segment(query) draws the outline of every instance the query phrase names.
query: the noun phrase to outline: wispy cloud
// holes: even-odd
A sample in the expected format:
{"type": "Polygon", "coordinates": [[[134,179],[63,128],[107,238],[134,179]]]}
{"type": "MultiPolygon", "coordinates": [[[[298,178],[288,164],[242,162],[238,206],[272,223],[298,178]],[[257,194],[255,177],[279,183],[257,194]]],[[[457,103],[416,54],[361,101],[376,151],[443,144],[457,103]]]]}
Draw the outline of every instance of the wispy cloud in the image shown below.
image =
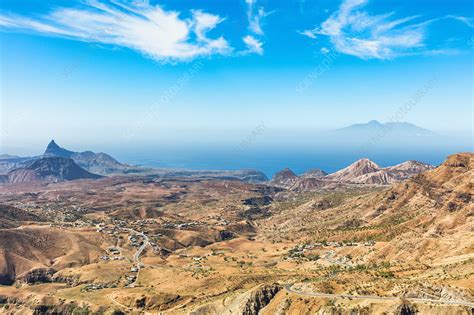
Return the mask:
{"type": "Polygon", "coordinates": [[[459,21],[463,23],[472,28],[474,28],[474,18],[470,18],[462,16],[459,16],[449,15],[445,17],[447,18],[454,19],[459,21]]]}
{"type": "Polygon", "coordinates": [[[135,1],[130,4],[120,1],[114,1],[106,3],[95,0],[89,0],[80,8],[58,8],[46,15],[35,18],[30,18],[18,15],[4,13],[0,15],[0,28],[4,28],[33,32],[45,35],[62,37],[80,41],[114,45],[129,48],[157,61],[172,61],[189,60],[197,57],[230,53],[232,49],[224,37],[211,38],[206,34],[224,20],[222,17],[197,10],[191,12],[191,17],[183,18],[179,12],[166,10],[159,6],[150,5],[148,1],[135,1]]]}
{"type": "Polygon", "coordinates": [[[243,40],[247,47],[247,52],[250,53],[255,53],[261,55],[263,55],[263,49],[262,47],[263,43],[258,40],[254,37],[250,35],[248,35],[244,37],[243,40]]]}
{"type": "MultiPolygon", "coordinates": [[[[427,26],[436,21],[447,18],[456,19],[468,25],[472,24],[472,20],[464,17],[452,16],[428,20],[423,20],[419,15],[393,19],[394,12],[378,15],[373,15],[362,9],[370,0],[344,0],[336,11],[318,27],[298,32],[301,34],[314,39],[318,35],[327,36],[336,50],[342,53],[355,56],[364,59],[391,59],[402,55],[421,54],[428,55],[430,51],[425,42],[427,35],[427,26]]],[[[445,50],[438,49],[437,54],[445,50]]]]}
{"type": "Polygon", "coordinates": [[[325,55],[329,53],[330,51],[328,48],[324,47],[323,46],[320,50],[321,53],[325,55]]]}
{"type": "Polygon", "coordinates": [[[264,9],[263,7],[257,7],[256,4],[257,0],[246,0],[247,6],[247,13],[249,25],[249,29],[255,34],[259,35],[263,35],[264,33],[261,26],[262,22],[262,20],[267,14],[264,9]]]}
{"type": "Polygon", "coordinates": [[[299,34],[306,36],[312,39],[316,39],[317,38],[316,34],[317,34],[316,30],[305,30],[301,31],[298,31],[299,34]]]}
{"type": "Polygon", "coordinates": [[[263,19],[267,16],[273,12],[266,12],[264,8],[260,6],[257,6],[257,0],[245,0],[247,5],[247,9],[248,27],[252,35],[246,35],[243,40],[247,47],[247,50],[243,52],[243,54],[254,53],[261,55],[263,54],[263,43],[261,39],[264,35],[262,27],[263,19]]]}

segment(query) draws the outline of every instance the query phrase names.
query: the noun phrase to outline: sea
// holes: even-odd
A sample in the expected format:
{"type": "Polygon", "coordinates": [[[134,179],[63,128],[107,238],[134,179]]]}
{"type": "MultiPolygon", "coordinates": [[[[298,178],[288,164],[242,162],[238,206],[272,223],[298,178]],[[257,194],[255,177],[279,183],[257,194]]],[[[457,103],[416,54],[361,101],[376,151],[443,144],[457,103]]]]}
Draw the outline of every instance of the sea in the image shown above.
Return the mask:
{"type": "Polygon", "coordinates": [[[366,152],[348,147],[342,148],[278,148],[259,150],[251,150],[239,151],[216,147],[203,147],[205,148],[181,149],[142,150],[134,150],[133,155],[128,152],[116,152],[115,156],[119,161],[141,166],[159,168],[201,170],[228,170],[253,169],[261,171],[269,178],[282,169],[289,168],[296,174],[302,174],[308,170],[317,168],[329,173],[339,170],[362,158],[368,158],[382,167],[391,166],[409,160],[416,160],[437,166],[444,161],[448,155],[467,150],[460,148],[450,148],[446,147],[432,148],[408,148],[387,148],[366,152]]]}

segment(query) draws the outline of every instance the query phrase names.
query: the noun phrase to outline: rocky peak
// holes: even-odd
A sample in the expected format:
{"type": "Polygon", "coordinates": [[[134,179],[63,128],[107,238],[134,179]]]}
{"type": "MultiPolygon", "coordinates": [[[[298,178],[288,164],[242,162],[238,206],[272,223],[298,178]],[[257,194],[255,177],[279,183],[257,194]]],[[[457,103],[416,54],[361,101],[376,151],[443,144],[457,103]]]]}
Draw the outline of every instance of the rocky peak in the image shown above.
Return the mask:
{"type": "Polygon", "coordinates": [[[328,179],[342,181],[350,181],[357,177],[370,173],[377,172],[381,170],[380,166],[375,163],[367,158],[364,158],[357,161],[345,168],[337,172],[331,174],[327,176],[328,179]]]}
{"type": "Polygon", "coordinates": [[[294,183],[298,178],[298,176],[291,170],[289,168],[285,168],[275,174],[271,181],[272,183],[273,184],[281,186],[288,186],[294,183]]]}
{"type": "Polygon", "coordinates": [[[297,176],[291,169],[287,168],[284,169],[276,173],[273,178],[274,179],[282,178],[283,179],[296,178],[297,176]]]}
{"type": "Polygon", "coordinates": [[[60,147],[54,140],[51,140],[51,141],[48,145],[44,153],[44,155],[50,156],[54,155],[55,156],[66,157],[70,157],[75,153],[73,152],[60,147]]]}
{"type": "Polygon", "coordinates": [[[61,149],[54,140],[55,139],[51,140],[46,149],[47,150],[54,150],[61,149]]]}

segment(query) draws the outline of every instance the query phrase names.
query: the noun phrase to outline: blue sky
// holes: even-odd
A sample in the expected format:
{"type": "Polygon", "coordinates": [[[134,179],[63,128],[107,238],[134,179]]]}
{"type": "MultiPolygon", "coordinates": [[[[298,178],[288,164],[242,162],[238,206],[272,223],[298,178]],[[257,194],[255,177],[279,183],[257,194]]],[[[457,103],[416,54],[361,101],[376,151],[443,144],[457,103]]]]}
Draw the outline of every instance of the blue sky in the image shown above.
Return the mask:
{"type": "Polygon", "coordinates": [[[467,136],[472,135],[472,59],[474,18],[472,1],[422,0],[418,1],[342,0],[261,1],[255,0],[223,1],[124,1],[2,0],[0,19],[1,61],[1,95],[2,151],[21,154],[38,152],[51,137],[72,148],[100,150],[102,146],[191,144],[214,145],[243,142],[262,122],[266,128],[259,141],[273,142],[299,140],[310,139],[320,131],[375,119],[385,122],[407,101],[435,77],[437,82],[402,119],[442,133],[455,132],[467,136]]]}

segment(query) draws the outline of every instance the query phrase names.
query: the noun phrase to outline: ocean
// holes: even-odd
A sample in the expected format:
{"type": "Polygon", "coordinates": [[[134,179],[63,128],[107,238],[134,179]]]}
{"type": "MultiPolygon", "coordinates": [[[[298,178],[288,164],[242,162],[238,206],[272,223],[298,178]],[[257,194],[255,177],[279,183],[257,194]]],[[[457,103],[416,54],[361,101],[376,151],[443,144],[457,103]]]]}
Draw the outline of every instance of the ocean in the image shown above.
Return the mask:
{"type": "Polygon", "coordinates": [[[133,155],[128,152],[116,153],[116,156],[120,161],[135,165],[162,168],[202,170],[224,170],[255,169],[263,172],[270,178],[278,171],[288,167],[297,174],[301,174],[313,168],[318,168],[330,173],[345,167],[361,158],[368,158],[383,167],[394,165],[409,160],[416,160],[434,165],[438,165],[444,161],[448,155],[460,152],[455,149],[445,148],[418,149],[414,148],[408,149],[382,149],[369,152],[363,152],[346,148],[328,148],[316,150],[306,149],[275,149],[244,151],[227,150],[214,147],[196,148],[191,150],[181,149],[169,149],[139,151],[134,151],[133,155]]]}

